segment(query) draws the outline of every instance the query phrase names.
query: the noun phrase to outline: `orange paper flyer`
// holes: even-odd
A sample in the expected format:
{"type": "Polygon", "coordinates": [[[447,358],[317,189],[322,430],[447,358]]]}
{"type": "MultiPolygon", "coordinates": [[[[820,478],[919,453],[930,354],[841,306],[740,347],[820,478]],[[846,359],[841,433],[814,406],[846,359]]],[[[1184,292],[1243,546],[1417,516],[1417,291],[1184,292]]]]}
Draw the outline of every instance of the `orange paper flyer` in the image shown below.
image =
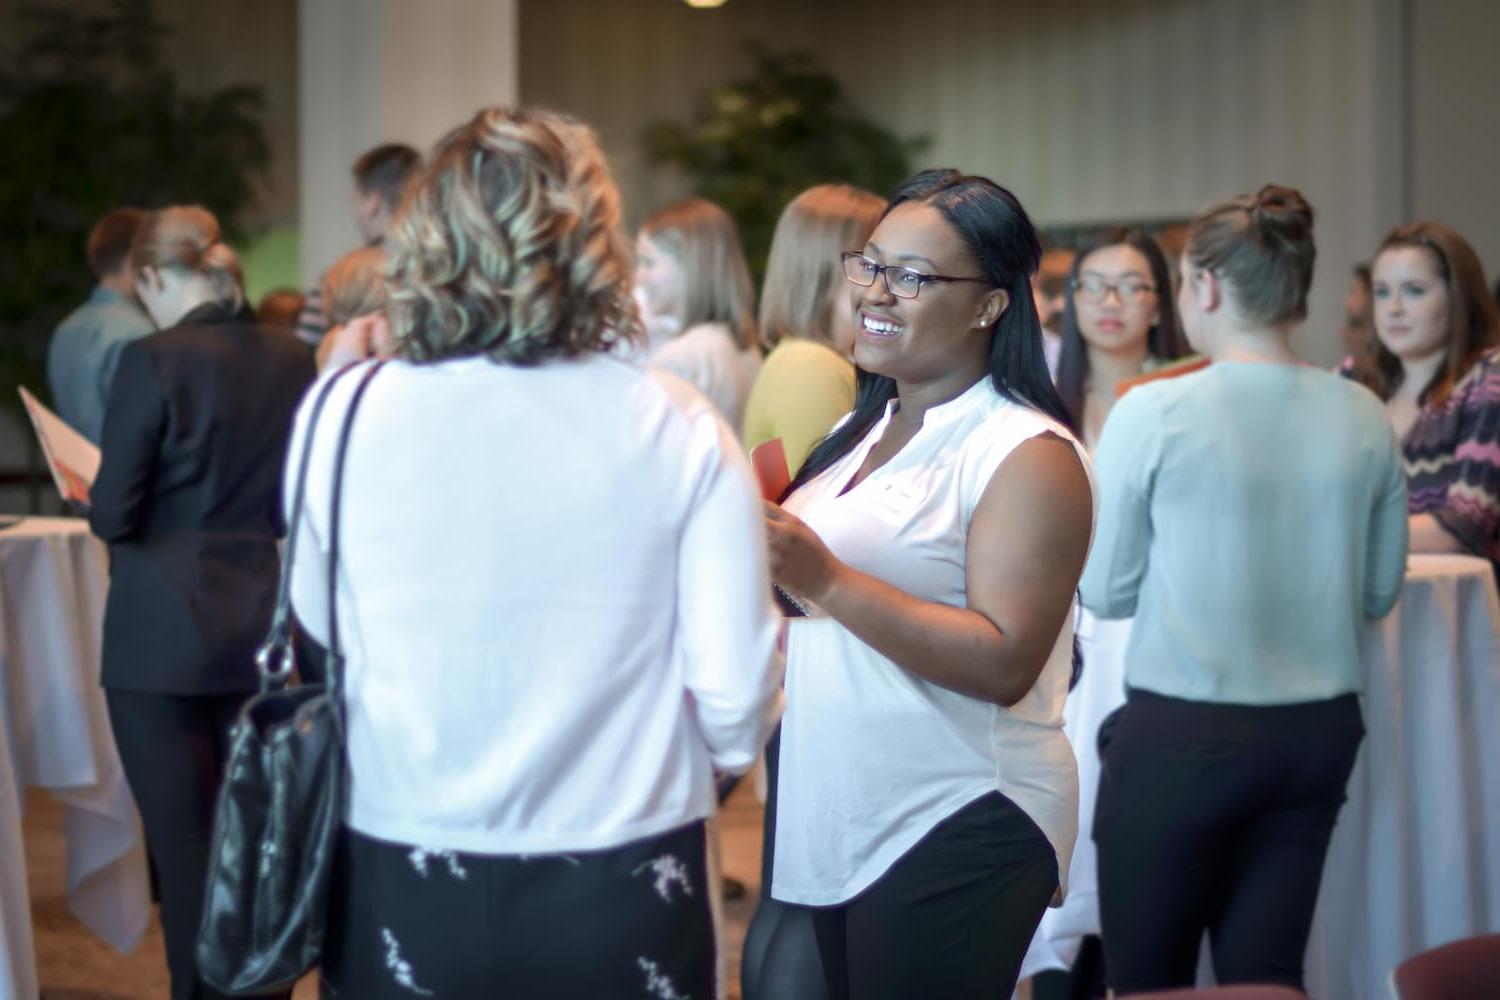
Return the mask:
{"type": "Polygon", "coordinates": [[[101,458],[100,450],[39,400],[24,387],[20,387],[19,392],[40,444],[56,487],[64,500],[87,506],[89,500],[89,491],[98,472],[101,458]]]}

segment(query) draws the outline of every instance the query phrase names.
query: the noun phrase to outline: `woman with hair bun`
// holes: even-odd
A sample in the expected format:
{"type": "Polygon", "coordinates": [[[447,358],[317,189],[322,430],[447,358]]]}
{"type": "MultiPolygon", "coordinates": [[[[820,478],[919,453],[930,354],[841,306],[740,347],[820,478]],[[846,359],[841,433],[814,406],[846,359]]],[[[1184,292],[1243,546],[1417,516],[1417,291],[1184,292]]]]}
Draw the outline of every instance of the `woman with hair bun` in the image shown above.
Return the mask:
{"type": "MultiPolygon", "coordinates": [[[[370,382],[352,428],[345,471],[336,603],[341,633],[349,635],[346,669],[349,810],[334,876],[322,980],[330,994],[355,998],[714,997],[716,975],[704,822],[714,809],[713,771],[744,772],[758,756],[779,709],[778,622],[770,597],[755,481],[729,427],[692,387],[614,356],[617,343],[639,336],[617,191],[591,131],[572,120],[540,112],[492,107],[445,137],[413,181],[386,240],[390,360],[370,382]]],[[[333,385],[314,437],[302,528],[325,554],[335,443],[357,379],[333,385]]],[[[316,640],[328,639],[328,564],[316,552],[293,566],[293,607],[316,640]]],[[[354,319],[355,339],[380,344],[385,320],[354,319]]]]}
{"type": "Polygon", "coordinates": [[[259,689],[253,656],[269,625],[279,570],[280,482],[294,412],[315,371],[310,353],[286,333],[257,325],[244,306],[239,261],[210,212],[192,205],[151,212],[130,252],[137,294],[159,331],[124,347],[108,399],[101,443],[102,463],[91,493],[90,527],[110,547],[111,579],[104,621],[102,681],[115,738],[161,884],[161,915],[174,1000],[219,996],[199,982],[194,954],[215,808],[230,726],[244,700],[259,689]]]}
{"type": "Polygon", "coordinates": [[[1296,190],[1273,185],[1212,207],[1193,222],[1182,258],[1178,303],[1189,344],[1214,361],[1207,370],[1134,388],[1113,407],[1095,454],[1100,500],[1097,540],[1081,585],[1085,604],[1101,618],[1135,617],[1124,660],[1128,700],[1101,734],[1101,777],[1094,823],[1106,976],[1120,994],[1192,985],[1202,936],[1209,932],[1218,982],[1302,985],[1302,964],[1326,850],[1363,733],[1358,696],[1363,686],[1358,647],[1362,623],[1390,612],[1401,589],[1407,548],[1406,492],[1398,446],[1378,402],[1365,389],[1298,360],[1290,342],[1304,319],[1315,254],[1311,209],[1296,190]]]}

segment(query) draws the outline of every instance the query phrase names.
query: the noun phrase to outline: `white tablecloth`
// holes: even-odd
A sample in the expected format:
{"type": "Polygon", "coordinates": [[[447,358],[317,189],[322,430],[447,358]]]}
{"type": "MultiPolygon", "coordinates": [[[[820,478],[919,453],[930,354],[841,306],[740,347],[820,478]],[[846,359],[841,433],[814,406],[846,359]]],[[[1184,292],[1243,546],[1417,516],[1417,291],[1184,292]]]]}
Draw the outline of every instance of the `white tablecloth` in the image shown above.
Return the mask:
{"type": "Polygon", "coordinates": [[[105,550],[80,519],[30,518],[0,532],[0,738],[0,870],[7,876],[0,892],[0,987],[9,986],[15,996],[36,996],[29,901],[25,879],[11,879],[11,867],[21,862],[21,790],[30,785],[50,789],[63,806],[67,844],[67,897],[71,911],[91,930],[120,951],[132,951],[147,927],[150,907],[147,868],[139,820],[115,748],[99,681],[102,617],[108,582],[105,550]]]}
{"type": "MultiPolygon", "coordinates": [[[[1386,619],[1368,624],[1362,644],[1367,686],[1361,705],[1367,730],[1330,847],[1306,961],[1308,992],[1319,1000],[1357,1000],[1388,995],[1387,978],[1393,966],[1411,955],[1458,938],[1500,931],[1500,601],[1489,562],[1469,556],[1413,555],[1399,604],[1386,619]]],[[[1080,764],[1080,836],[1070,870],[1070,896],[1061,909],[1048,911],[1024,961],[1022,976],[1071,965],[1084,934],[1098,934],[1098,898],[1091,830],[1099,767],[1095,739],[1101,719],[1123,702],[1123,654],[1130,623],[1086,620],[1079,629],[1087,658],[1084,677],[1069,698],[1066,727],[1080,764]]]]}

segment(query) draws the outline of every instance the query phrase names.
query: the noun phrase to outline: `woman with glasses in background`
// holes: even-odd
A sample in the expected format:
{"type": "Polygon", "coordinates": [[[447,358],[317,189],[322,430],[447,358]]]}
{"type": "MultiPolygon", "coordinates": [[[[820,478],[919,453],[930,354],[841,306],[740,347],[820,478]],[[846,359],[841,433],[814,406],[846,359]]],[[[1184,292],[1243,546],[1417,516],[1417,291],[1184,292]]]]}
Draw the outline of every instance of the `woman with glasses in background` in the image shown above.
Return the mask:
{"type": "MultiPolygon", "coordinates": [[[[1098,234],[1081,248],[1064,278],[1065,293],[1061,300],[1061,344],[1057,369],[1058,390],[1091,454],[1115,401],[1119,383],[1156,369],[1188,353],[1173,301],[1171,272],[1158,243],[1139,229],[1114,228],[1098,234]]],[[[1095,691],[1108,691],[1111,699],[1118,699],[1121,656],[1128,643],[1130,620],[1102,621],[1084,609],[1075,624],[1082,662],[1112,684],[1096,685],[1069,701],[1069,723],[1082,728],[1092,743],[1095,721],[1108,710],[1089,697],[1095,691]]],[[[1074,981],[1095,981],[1099,975],[1100,942],[1096,935],[1068,936],[1057,957],[1071,962],[1074,981]]],[[[1093,913],[1097,905],[1092,842],[1081,842],[1075,855],[1079,876],[1070,905],[1093,913]]],[[[1092,819],[1097,785],[1097,755],[1080,752],[1080,825],[1092,819]]],[[[1069,926],[1070,916],[1066,909],[1053,920],[1057,926],[1069,926]]]]}
{"type": "Polygon", "coordinates": [[[1073,755],[1062,729],[1062,704],[1070,676],[1073,597],[1089,542],[1093,502],[1085,462],[1047,373],[1030,284],[1041,250],[1029,217],[1011,194],[988,180],[941,169],[916,175],[898,189],[863,250],[843,256],[858,322],[854,347],[859,383],[855,409],[808,457],[780,507],[766,507],[773,579],[808,615],[791,621],[771,878],[772,898],[810,908],[831,998],[1001,997],[1012,991],[1027,944],[1067,868],[1075,834],[1077,789],[1073,755]]]}
{"type": "Polygon", "coordinates": [[[1156,242],[1140,230],[1118,229],[1107,231],[1084,247],[1075,259],[1068,281],[1062,321],[1062,338],[1057,376],[1058,390],[1090,452],[1096,446],[1106,418],[1115,401],[1117,384],[1188,354],[1188,348],[1179,331],[1177,315],[1171,299],[1171,279],[1168,265],[1156,242]]]}

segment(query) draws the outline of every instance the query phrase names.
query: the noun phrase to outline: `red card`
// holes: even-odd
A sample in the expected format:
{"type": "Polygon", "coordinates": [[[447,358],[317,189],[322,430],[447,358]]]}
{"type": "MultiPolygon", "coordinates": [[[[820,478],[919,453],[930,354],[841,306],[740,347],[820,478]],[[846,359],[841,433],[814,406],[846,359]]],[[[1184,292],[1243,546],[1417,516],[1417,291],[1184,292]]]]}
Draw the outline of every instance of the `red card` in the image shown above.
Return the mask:
{"type": "Polygon", "coordinates": [[[779,438],[773,438],[753,448],[749,456],[759,484],[763,499],[776,504],[791,481],[783,441],[779,438]]]}

